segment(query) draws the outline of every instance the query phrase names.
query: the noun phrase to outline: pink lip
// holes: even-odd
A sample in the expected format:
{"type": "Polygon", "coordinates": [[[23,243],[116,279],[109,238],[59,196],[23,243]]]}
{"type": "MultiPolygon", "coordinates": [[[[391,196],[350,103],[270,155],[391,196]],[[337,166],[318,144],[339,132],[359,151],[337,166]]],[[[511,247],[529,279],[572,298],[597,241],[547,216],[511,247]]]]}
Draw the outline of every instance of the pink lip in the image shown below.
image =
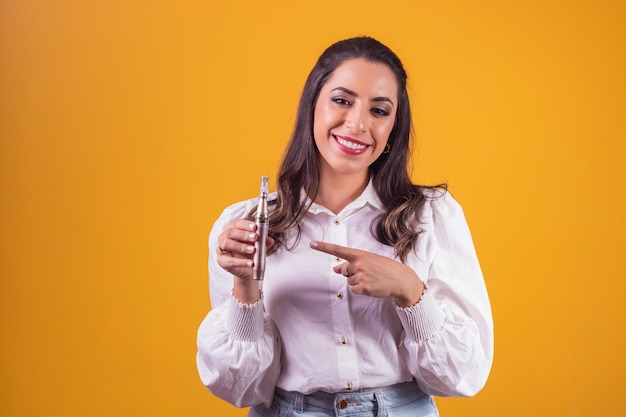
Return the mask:
{"type": "Polygon", "coordinates": [[[337,135],[333,135],[336,143],[339,149],[344,152],[351,155],[358,155],[363,154],[371,146],[367,144],[349,137],[337,135]],[[348,142],[352,144],[361,145],[362,147],[357,148],[353,148],[342,142],[348,142]]]}

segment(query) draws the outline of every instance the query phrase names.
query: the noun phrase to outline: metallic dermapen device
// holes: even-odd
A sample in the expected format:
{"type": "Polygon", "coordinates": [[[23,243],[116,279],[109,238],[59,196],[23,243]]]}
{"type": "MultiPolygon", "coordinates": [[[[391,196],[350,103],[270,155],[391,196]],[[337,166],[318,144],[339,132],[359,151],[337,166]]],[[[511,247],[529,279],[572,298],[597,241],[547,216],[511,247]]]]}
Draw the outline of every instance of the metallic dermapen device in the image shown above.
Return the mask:
{"type": "Polygon", "coordinates": [[[267,200],[268,196],[268,176],[262,176],[261,181],[259,201],[256,214],[255,222],[256,222],[258,238],[255,244],[255,251],[253,261],[253,278],[259,281],[259,289],[261,286],[261,282],[264,278],[266,259],[266,240],[268,235],[269,223],[269,217],[267,200]]]}

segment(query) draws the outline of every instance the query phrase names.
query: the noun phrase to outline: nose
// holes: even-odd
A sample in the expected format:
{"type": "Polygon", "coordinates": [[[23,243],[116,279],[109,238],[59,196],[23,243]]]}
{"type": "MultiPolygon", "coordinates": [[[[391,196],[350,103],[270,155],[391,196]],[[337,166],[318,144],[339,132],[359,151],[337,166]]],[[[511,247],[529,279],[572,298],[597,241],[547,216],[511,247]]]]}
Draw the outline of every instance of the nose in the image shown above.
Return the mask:
{"type": "Polygon", "coordinates": [[[358,132],[365,132],[369,127],[369,120],[367,110],[364,106],[354,105],[350,110],[347,116],[346,121],[346,125],[351,131],[358,132]]]}

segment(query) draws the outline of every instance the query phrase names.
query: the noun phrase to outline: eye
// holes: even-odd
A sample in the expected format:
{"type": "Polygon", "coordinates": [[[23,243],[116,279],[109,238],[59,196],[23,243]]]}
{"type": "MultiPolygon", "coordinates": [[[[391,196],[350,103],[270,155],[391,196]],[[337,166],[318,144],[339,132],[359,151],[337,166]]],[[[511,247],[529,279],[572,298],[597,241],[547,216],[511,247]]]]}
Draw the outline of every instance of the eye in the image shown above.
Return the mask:
{"type": "Polygon", "coordinates": [[[382,116],[387,116],[389,115],[389,111],[384,108],[376,107],[371,110],[375,115],[382,116]]]}
{"type": "Polygon", "coordinates": [[[342,105],[349,105],[351,104],[349,100],[345,98],[341,97],[333,97],[331,100],[336,103],[342,105]]]}

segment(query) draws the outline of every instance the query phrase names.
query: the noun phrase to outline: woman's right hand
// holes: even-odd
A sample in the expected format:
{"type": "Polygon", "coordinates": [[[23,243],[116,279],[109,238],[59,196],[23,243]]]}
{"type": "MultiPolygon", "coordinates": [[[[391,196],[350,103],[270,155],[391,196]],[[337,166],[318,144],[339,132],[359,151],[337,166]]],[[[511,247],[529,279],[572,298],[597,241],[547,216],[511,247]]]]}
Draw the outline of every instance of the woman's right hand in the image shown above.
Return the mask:
{"type": "MultiPolygon", "coordinates": [[[[234,276],[234,283],[233,294],[240,302],[248,304],[256,302],[260,296],[258,288],[258,283],[252,279],[253,263],[253,258],[255,250],[254,244],[258,238],[256,231],[256,224],[248,220],[235,220],[227,225],[223,232],[218,236],[217,261],[220,266],[234,276]]],[[[267,247],[273,246],[274,239],[267,237],[267,247]]]]}

